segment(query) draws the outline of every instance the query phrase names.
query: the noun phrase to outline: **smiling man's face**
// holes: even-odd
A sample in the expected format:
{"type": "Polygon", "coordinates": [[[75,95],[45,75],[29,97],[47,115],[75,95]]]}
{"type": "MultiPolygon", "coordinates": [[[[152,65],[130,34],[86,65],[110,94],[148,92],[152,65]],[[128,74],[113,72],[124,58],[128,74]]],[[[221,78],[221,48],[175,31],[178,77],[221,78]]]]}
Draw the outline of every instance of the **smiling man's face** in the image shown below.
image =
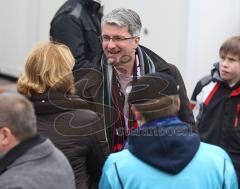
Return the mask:
{"type": "Polygon", "coordinates": [[[128,31],[128,27],[120,27],[116,25],[110,25],[112,24],[103,23],[101,28],[102,30],[102,45],[104,52],[104,53],[108,59],[108,63],[113,65],[117,67],[121,67],[125,66],[123,65],[128,63],[133,64],[135,59],[135,51],[139,44],[139,37],[131,36],[131,35],[128,31]]]}

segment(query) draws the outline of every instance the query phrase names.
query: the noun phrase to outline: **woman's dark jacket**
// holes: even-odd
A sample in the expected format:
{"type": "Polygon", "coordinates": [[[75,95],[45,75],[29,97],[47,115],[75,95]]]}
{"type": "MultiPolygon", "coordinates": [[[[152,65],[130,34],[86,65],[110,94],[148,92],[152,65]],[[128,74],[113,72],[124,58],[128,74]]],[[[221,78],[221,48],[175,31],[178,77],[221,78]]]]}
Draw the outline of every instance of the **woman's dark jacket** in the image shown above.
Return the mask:
{"type": "Polygon", "coordinates": [[[31,100],[34,106],[37,118],[37,125],[39,133],[51,139],[54,144],[66,155],[74,171],[76,183],[78,189],[96,188],[101,175],[101,171],[105,158],[108,153],[108,146],[103,142],[105,137],[104,132],[101,131],[102,125],[102,121],[95,112],[86,109],[88,104],[77,96],[67,96],[63,93],[49,92],[42,94],[32,94],[31,100]]]}

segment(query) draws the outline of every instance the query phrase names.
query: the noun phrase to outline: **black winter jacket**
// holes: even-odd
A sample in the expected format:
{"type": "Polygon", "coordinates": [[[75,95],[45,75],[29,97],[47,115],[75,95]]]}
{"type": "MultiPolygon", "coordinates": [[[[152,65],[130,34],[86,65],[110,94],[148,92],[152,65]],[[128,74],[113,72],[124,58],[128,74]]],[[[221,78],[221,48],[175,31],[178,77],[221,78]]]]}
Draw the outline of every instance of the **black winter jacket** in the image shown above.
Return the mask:
{"type": "MultiPolygon", "coordinates": [[[[80,71],[75,73],[75,78],[77,78],[77,84],[81,90],[77,93],[82,97],[87,100],[91,108],[95,111],[102,113],[104,109],[105,129],[107,129],[108,139],[109,144],[112,151],[118,151],[119,149],[115,150],[116,145],[119,146],[121,148],[123,145],[126,138],[123,133],[119,134],[118,139],[116,137],[115,126],[114,126],[116,122],[121,122],[121,126],[125,124],[123,122],[119,116],[119,112],[123,112],[122,108],[124,103],[125,97],[120,92],[120,86],[114,78],[112,80],[112,84],[117,90],[116,94],[120,94],[116,99],[117,99],[119,105],[118,107],[103,103],[106,91],[106,88],[104,88],[104,83],[106,78],[106,74],[103,74],[101,68],[98,68],[101,66],[100,59],[96,64],[96,69],[83,69],[80,71]],[[116,140],[118,141],[116,144],[116,140]]],[[[181,75],[179,71],[176,66],[168,63],[156,54],[150,50],[145,47],[141,46],[140,48],[142,52],[143,56],[143,60],[144,64],[148,64],[149,56],[154,65],[156,71],[168,74],[175,78],[180,87],[180,92],[181,106],[179,116],[181,120],[190,124],[193,126],[195,124],[192,112],[190,108],[190,104],[187,96],[185,86],[181,75]]],[[[119,129],[124,131],[124,126],[119,129]]],[[[145,70],[147,74],[150,70],[145,70]]],[[[132,126],[134,127],[134,122],[132,122],[132,126]]]]}
{"type": "Polygon", "coordinates": [[[36,112],[38,132],[47,137],[66,155],[74,171],[77,189],[81,189],[96,188],[101,175],[101,171],[105,158],[108,153],[108,146],[103,142],[105,137],[104,132],[101,132],[102,124],[101,120],[96,113],[86,109],[88,107],[85,101],[76,96],[72,96],[66,97],[63,93],[49,92],[50,93],[38,94],[33,94],[31,98],[36,112]]]}
{"type": "Polygon", "coordinates": [[[219,146],[226,150],[230,156],[232,160],[238,175],[238,179],[240,182],[240,80],[233,86],[229,87],[228,83],[222,80],[219,73],[219,65],[218,63],[214,65],[214,69],[212,69],[211,74],[201,79],[197,84],[195,88],[191,99],[191,103],[196,120],[200,136],[202,141],[219,146]]]}
{"type": "Polygon", "coordinates": [[[100,31],[100,23],[102,15],[100,5],[92,0],[69,0],[62,5],[55,15],[51,22],[50,35],[51,40],[62,43],[68,46],[75,57],[76,63],[73,69],[74,70],[84,67],[92,67],[93,60],[97,54],[101,52],[100,31]]]}

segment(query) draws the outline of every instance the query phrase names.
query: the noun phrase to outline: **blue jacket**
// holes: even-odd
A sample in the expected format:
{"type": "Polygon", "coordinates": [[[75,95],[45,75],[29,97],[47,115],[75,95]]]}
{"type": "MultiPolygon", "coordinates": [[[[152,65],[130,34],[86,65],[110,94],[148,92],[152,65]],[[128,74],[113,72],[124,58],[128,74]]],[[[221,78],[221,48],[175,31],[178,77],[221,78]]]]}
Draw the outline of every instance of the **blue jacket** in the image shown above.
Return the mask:
{"type": "Polygon", "coordinates": [[[145,124],[129,137],[128,149],[122,151],[117,153],[111,154],[104,165],[102,177],[99,186],[100,189],[129,189],[145,189],[174,188],[178,187],[186,189],[202,189],[202,188],[206,189],[210,188],[219,189],[224,185],[225,189],[236,189],[238,188],[236,176],[233,166],[229,157],[224,150],[218,147],[204,143],[200,143],[199,136],[191,132],[187,124],[176,118],[172,118],[163,120],[158,120],[145,124]]]}

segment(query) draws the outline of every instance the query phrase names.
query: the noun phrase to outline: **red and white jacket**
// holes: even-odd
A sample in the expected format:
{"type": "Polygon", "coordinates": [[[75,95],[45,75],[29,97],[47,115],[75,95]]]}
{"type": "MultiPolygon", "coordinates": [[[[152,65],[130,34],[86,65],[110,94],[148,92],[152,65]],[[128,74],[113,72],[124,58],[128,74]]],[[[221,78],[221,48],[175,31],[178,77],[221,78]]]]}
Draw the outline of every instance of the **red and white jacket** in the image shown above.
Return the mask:
{"type": "Polygon", "coordinates": [[[198,82],[194,90],[193,94],[191,98],[191,105],[196,123],[198,127],[199,132],[202,141],[220,146],[228,152],[232,159],[236,169],[240,177],[240,80],[233,87],[229,87],[228,84],[221,79],[218,70],[219,64],[215,64],[215,66],[210,75],[205,77],[198,82]]]}

